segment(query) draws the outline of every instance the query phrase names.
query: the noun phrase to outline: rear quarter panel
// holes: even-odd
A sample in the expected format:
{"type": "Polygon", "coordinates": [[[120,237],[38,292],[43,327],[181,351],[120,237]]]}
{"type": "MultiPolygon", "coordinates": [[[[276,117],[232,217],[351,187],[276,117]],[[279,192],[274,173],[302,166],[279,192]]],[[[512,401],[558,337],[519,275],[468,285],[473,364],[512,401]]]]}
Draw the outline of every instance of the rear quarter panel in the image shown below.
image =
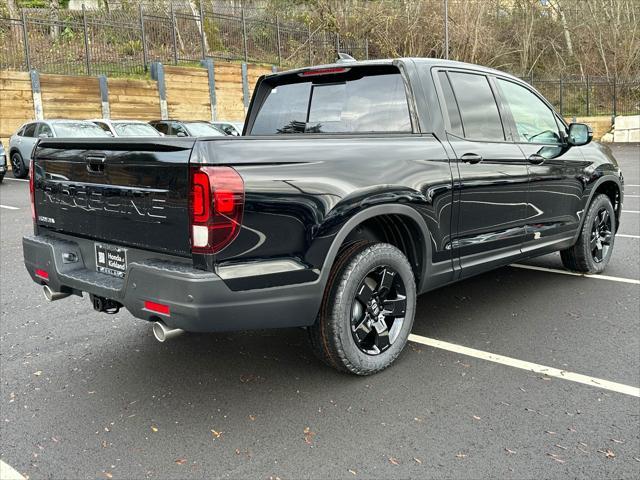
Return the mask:
{"type": "Polygon", "coordinates": [[[353,215],[377,204],[407,204],[420,213],[429,228],[433,255],[436,260],[447,257],[451,217],[451,171],[446,153],[437,139],[430,135],[408,134],[407,135],[328,137],[311,136],[297,137],[247,137],[200,141],[194,148],[193,162],[233,166],[243,177],[245,185],[245,207],[243,225],[238,238],[217,256],[217,263],[287,257],[293,257],[317,272],[322,267],[327,253],[337,233],[353,215]]]}

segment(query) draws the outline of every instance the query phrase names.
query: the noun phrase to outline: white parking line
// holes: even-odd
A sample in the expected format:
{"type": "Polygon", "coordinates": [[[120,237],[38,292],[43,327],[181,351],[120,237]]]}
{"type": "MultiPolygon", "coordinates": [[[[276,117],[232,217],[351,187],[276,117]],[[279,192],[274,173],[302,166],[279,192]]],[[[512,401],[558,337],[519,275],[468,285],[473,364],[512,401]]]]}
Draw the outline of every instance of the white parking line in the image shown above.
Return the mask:
{"type": "Polygon", "coordinates": [[[29,180],[27,179],[21,179],[5,177],[5,180],[13,181],[24,182],[29,182],[29,180]]]}
{"type": "Polygon", "coordinates": [[[26,480],[23,476],[8,464],[1,460],[0,461],[0,479],[5,480],[26,480]]]}
{"type": "Polygon", "coordinates": [[[640,239],[640,236],[638,235],[621,234],[617,234],[614,236],[618,237],[627,238],[640,239]]]}
{"type": "Polygon", "coordinates": [[[634,210],[622,210],[623,213],[629,213],[636,214],[640,213],[640,211],[634,210]]]}
{"type": "Polygon", "coordinates": [[[10,210],[20,210],[18,209],[20,208],[16,207],[5,205],[0,204],[0,208],[2,208],[10,210]]]}
{"type": "Polygon", "coordinates": [[[640,195],[624,195],[625,198],[640,198],[640,195]]]}
{"type": "Polygon", "coordinates": [[[558,378],[612,391],[629,395],[636,397],[640,397],[640,388],[614,382],[571,372],[512,358],[447,342],[413,334],[409,334],[409,341],[481,359],[488,361],[545,375],[551,377],[558,378]]]}
{"type": "Polygon", "coordinates": [[[625,184],[625,187],[640,187],[640,185],[632,184],[625,184]]]}
{"type": "Polygon", "coordinates": [[[617,282],[635,284],[640,285],[640,280],[596,274],[584,274],[570,271],[536,266],[531,265],[519,264],[510,264],[511,267],[555,273],[566,275],[577,276],[594,279],[613,281],[617,282]]]}

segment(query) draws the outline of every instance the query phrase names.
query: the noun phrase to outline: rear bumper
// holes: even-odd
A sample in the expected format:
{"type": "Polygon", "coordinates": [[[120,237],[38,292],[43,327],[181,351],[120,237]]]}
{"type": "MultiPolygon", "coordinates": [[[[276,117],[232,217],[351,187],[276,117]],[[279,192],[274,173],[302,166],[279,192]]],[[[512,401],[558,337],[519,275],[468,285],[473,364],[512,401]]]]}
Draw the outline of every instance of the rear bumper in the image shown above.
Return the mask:
{"type": "Polygon", "coordinates": [[[49,286],[53,291],[66,291],[85,292],[114,300],[120,303],[136,317],[148,320],[162,319],[169,327],[195,332],[202,332],[307,326],[315,321],[322,295],[321,287],[317,282],[240,291],[232,291],[217,274],[194,269],[187,264],[152,258],[131,262],[128,266],[126,277],[122,279],[96,272],[93,259],[89,257],[87,245],[77,243],[94,243],[86,240],[71,241],[44,235],[23,237],[24,262],[29,274],[36,283],[49,286]],[[145,310],[144,305],[145,300],[169,305],[169,316],[145,310]],[[79,261],[72,263],[64,263],[63,254],[74,254],[79,261]],[[36,274],[36,270],[44,270],[48,276],[46,280],[36,274]]]}

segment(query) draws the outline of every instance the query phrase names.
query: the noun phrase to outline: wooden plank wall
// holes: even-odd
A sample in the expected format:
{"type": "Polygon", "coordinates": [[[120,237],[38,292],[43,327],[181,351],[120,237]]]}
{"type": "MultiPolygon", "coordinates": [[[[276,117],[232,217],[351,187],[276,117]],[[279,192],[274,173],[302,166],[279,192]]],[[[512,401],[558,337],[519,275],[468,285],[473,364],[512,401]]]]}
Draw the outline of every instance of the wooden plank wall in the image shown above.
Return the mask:
{"type": "Polygon", "coordinates": [[[243,101],[243,94],[241,65],[228,62],[215,62],[214,70],[215,72],[215,83],[217,110],[217,119],[222,120],[233,121],[237,120],[242,121],[245,115],[243,101]]]}
{"type": "Polygon", "coordinates": [[[44,117],[50,119],[61,118],[82,119],[102,118],[102,113],[98,77],[72,77],[60,75],[41,74],[40,79],[44,117]]]}
{"type": "Polygon", "coordinates": [[[247,72],[249,91],[249,97],[251,98],[255,86],[259,77],[265,75],[272,73],[272,68],[260,65],[248,65],[247,72]]]}
{"type": "MultiPolygon", "coordinates": [[[[98,77],[41,74],[40,79],[44,119],[61,118],[86,119],[102,117],[102,110],[98,77]]],[[[203,68],[192,68],[165,66],[165,80],[169,117],[177,118],[211,120],[211,111],[207,70],[203,68]]],[[[160,118],[160,101],[156,82],[151,80],[108,79],[109,100],[111,117],[115,119],[121,118],[147,120],[160,118]]],[[[0,71],[0,137],[6,145],[9,137],[23,123],[34,119],[34,108],[30,77],[27,72],[0,71]]],[[[244,111],[241,64],[216,60],[214,65],[217,107],[217,119],[222,120],[244,120],[244,111]]],[[[271,72],[270,67],[249,64],[247,69],[250,95],[259,76],[271,72]]]]}
{"type": "Polygon", "coordinates": [[[134,119],[146,121],[160,119],[160,102],[156,82],[149,80],[108,79],[108,84],[111,119],[134,119]]]}
{"type": "Polygon", "coordinates": [[[164,66],[167,105],[169,118],[173,119],[192,120],[200,120],[211,121],[211,105],[209,92],[208,73],[205,68],[196,68],[170,67],[164,66]]]}
{"type": "Polygon", "coordinates": [[[0,139],[5,147],[8,148],[8,139],[17,130],[20,125],[29,120],[33,119],[34,113],[33,99],[29,74],[25,72],[0,71],[0,139]]]}

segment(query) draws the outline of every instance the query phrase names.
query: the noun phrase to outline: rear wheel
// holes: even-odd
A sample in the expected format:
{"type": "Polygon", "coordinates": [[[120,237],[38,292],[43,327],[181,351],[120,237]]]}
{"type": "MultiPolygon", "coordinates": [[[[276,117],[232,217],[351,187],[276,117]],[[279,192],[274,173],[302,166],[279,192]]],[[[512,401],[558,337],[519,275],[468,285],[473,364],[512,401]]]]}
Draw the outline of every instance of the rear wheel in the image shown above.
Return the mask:
{"type": "Polygon", "coordinates": [[[615,213],[609,197],[603,194],[598,194],[592,201],[585,217],[584,223],[577,242],[574,246],[560,252],[564,267],[571,270],[584,273],[600,273],[604,271],[608,264],[612,255],[615,237],[616,225],[615,213]]]}
{"type": "Polygon", "coordinates": [[[395,360],[404,347],[412,327],[415,312],[416,290],[414,277],[410,264],[402,252],[392,245],[381,243],[358,242],[343,249],[336,260],[328,281],[320,311],[315,324],[309,328],[310,341],[316,354],[326,363],[339,370],[360,375],[370,375],[386,368],[395,360]]]}
{"type": "Polygon", "coordinates": [[[28,171],[21,156],[19,152],[14,152],[11,156],[11,161],[12,171],[15,178],[26,178],[28,171]]]}

